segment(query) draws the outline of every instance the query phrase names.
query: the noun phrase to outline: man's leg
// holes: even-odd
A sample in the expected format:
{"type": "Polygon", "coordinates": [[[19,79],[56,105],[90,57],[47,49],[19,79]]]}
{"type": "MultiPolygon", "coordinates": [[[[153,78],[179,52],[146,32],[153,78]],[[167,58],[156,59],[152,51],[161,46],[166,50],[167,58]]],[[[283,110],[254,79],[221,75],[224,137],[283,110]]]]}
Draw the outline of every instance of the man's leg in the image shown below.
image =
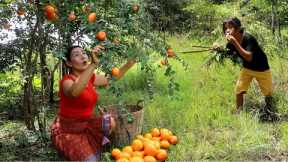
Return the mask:
{"type": "Polygon", "coordinates": [[[244,93],[239,93],[241,94],[236,94],[236,109],[238,112],[242,110],[243,109],[244,97],[244,93]]]}
{"type": "Polygon", "coordinates": [[[272,82],[272,74],[270,70],[263,72],[258,72],[256,79],[264,96],[265,96],[265,105],[260,111],[260,120],[265,121],[274,121],[279,120],[279,115],[278,117],[276,105],[273,99],[272,94],[273,89],[272,82]]]}
{"type": "Polygon", "coordinates": [[[236,112],[238,113],[243,109],[244,99],[244,95],[248,89],[251,82],[253,78],[253,77],[247,69],[243,68],[240,73],[239,77],[237,81],[235,90],[236,92],[236,112]]]}

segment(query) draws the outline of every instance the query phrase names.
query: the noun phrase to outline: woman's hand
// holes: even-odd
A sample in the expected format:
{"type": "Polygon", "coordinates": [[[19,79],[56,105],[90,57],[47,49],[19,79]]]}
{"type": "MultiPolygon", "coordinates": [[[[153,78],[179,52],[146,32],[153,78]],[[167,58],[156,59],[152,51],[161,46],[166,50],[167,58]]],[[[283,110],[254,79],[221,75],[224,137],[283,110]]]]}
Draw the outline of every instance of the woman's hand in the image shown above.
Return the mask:
{"type": "Polygon", "coordinates": [[[98,55],[100,51],[105,49],[103,46],[99,45],[98,45],[92,49],[92,51],[91,58],[92,56],[91,60],[92,58],[92,63],[97,64],[99,63],[98,55]]]}
{"type": "Polygon", "coordinates": [[[237,41],[235,37],[230,34],[226,34],[225,36],[227,41],[232,44],[233,44],[234,46],[237,41]]]}

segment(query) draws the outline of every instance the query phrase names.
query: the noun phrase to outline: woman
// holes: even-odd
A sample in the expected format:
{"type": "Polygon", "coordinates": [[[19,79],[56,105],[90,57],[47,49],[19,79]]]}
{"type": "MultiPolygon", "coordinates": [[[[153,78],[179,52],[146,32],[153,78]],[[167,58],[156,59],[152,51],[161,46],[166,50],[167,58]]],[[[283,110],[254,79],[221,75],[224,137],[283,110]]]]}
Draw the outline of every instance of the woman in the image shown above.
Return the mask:
{"type": "MultiPolygon", "coordinates": [[[[93,114],[93,110],[97,102],[98,95],[94,87],[103,86],[108,86],[108,78],[102,75],[95,74],[94,71],[99,62],[96,54],[104,47],[96,46],[92,51],[91,65],[88,62],[89,60],[87,55],[81,46],[72,46],[67,50],[66,57],[66,64],[71,70],[71,74],[64,76],[60,83],[60,88],[59,92],[60,98],[60,109],[59,113],[51,127],[51,135],[53,143],[57,150],[65,156],[68,160],[79,161],[94,161],[100,159],[101,149],[102,146],[110,141],[106,138],[115,126],[114,119],[110,117],[110,115],[101,113],[101,116],[97,117],[93,114]]],[[[135,63],[135,60],[129,60],[124,66],[120,68],[120,73],[118,79],[122,77],[135,63]]]]}
{"type": "MultiPolygon", "coordinates": [[[[276,112],[275,108],[272,104],[272,76],[268,62],[267,56],[266,55],[259,45],[256,39],[250,34],[244,31],[244,27],[243,29],[241,25],[241,21],[236,17],[223,21],[223,32],[228,42],[226,46],[229,54],[237,54],[241,58],[243,63],[243,67],[241,70],[240,75],[236,84],[236,112],[240,112],[243,108],[244,97],[243,96],[246,92],[251,82],[255,78],[258,83],[262,93],[265,97],[266,106],[261,110],[261,119],[265,118],[273,118],[270,120],[275,120],[277,117],[274,112],[276,112]]],[[[218,50],[220,46],[214,45],[214,49],[218,50]]],[[[268,120],[270,119],[263,119],[268,120]]]]}

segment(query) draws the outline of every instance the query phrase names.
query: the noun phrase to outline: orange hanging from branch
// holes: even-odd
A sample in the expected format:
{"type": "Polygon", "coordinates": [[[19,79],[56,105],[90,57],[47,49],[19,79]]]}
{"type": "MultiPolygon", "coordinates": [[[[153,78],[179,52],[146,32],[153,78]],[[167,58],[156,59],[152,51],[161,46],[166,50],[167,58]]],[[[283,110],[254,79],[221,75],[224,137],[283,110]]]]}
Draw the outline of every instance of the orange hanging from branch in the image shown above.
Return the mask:
{"type": "Polygon", "coordinates": [[[95,22],[96,20],[97,15],[95,14],[97,13],[93,12],[89,14],[88,17],[88,22],[91,23],[95,22]]]}
{"type": "Polygon", "coordinates": [[[106,36],[107,36],[106,32],[102,31],[101,31],[96,34],[96,38],[97,40],[102,41],[106,40],[106,36]]]}
{"type": "Polygon", "coordinates": [[[47,20],[52,21],[56,19],[57,17],[56,13],[56,9],[51,5],[46,5],[44,9],[44,13],[47,19],[47,20]]]}

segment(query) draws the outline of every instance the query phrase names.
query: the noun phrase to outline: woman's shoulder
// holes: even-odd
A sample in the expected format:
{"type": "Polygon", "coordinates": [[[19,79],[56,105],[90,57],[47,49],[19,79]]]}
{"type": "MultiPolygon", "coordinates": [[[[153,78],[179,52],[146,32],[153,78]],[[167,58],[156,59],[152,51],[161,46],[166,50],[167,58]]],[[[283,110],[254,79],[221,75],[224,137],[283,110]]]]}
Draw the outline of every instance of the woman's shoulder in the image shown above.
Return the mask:
{"type": "Polygon", "coordinates": [[[74,76],[70,74],[67,74],[63,76],[61,80],[61,82],[64,82],[66,80],[70,80],[75,81],[75,77],[74,76]]]}

